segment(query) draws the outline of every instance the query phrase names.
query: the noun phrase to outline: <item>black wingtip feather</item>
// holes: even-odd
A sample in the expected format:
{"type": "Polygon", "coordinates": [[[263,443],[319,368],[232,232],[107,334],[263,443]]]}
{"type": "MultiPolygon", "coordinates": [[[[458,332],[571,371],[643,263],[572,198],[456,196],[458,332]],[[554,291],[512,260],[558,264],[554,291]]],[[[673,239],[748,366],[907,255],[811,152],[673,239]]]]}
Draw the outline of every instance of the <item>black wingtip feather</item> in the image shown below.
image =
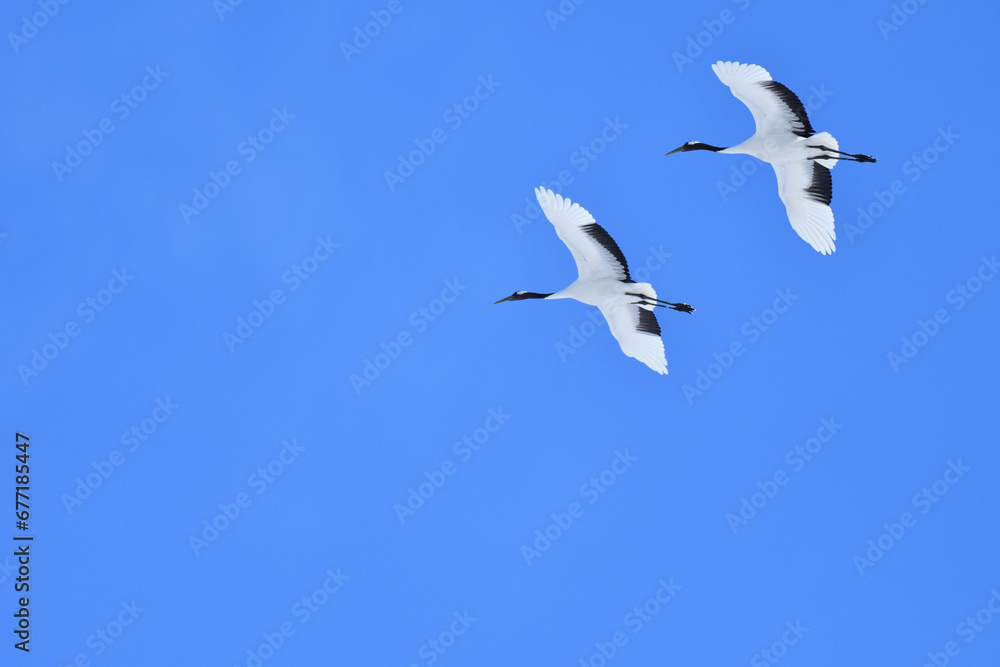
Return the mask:
{"type": "Polygon", "coordinates": [[[810,186],[805,191],[810,199],[826,205],[829,205],[832,200],[832,184],[831,171],[814,160],[812,163],[813,167],[812,181],[810,186]]]}
{"type": "Polygon", "coordinates": [[[621,281],[629,283],[634,282],[629,273],[627,262],[620,248],[614,240],[600,225],[595,222],[583,226],[582,230],[594,239],[612,255],[621,266],[626,277],[621,281]]]}
{"type": "Polygon", "coordinates": [[[657,319],[652,311],[639,307],[639,319],[637,329],[640,332],[659,336],[661,332],[657,319]]]}
{"type": "Polygon", "coordinates": [[[794,115],[801,128],[792,129],[793,133],[801,137],[809,137],[815,134],[806,113],[804,106],[795,93],[779,82],[773,81],[761,82],[761,85],[778,97],[785,104],[794,115]]]}

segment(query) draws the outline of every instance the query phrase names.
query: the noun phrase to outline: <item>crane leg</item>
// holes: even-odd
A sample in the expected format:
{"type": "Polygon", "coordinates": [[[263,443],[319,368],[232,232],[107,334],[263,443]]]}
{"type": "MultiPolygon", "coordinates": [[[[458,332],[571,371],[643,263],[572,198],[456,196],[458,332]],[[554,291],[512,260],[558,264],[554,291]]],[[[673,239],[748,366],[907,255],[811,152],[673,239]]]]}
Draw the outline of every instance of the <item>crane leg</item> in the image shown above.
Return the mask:
{"type": "Polygon", "coordinates": [[[877,160],[871,156],[860,154],[852,154],[829,148],[825,146],[815,146],[811,145],[808,147],[819,149],[825,152],[838,154],[837,156],[831,155],[827,155],[817,156],[809,159],[824,159],[837,158],[835,159],[863,162],[868,162],[875,163],[877,160]]]}
{"type": "Polygon", "coordinates": [[[694,308],[688,304],[682,303],[675,303],[666,301],[640,294],[632,293],[625,293],[631,296],[638,296],[640,300],[632,303],[636,305],[645,305],[665,307],[682,312],[690,313],[694,312],[694,308]]]}

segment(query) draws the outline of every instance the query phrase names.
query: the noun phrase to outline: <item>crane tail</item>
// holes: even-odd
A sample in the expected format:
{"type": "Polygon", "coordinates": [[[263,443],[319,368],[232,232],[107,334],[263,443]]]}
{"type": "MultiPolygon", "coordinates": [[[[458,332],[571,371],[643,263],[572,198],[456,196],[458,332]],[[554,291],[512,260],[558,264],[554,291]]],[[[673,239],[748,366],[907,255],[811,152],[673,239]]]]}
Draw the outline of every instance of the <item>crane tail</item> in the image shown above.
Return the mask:
{"type": "MultiPolygon", "coordinates": [[[[809,137],[807,140],[810,146],[822,146],[833,151],[839,151],[839,145],[836,139],[827,132],[822,132],[809,137]]],[[[832,169],[837,163],[837,157],[830,158],[818,159],[815,161],[828,169],[832,169]]]]}

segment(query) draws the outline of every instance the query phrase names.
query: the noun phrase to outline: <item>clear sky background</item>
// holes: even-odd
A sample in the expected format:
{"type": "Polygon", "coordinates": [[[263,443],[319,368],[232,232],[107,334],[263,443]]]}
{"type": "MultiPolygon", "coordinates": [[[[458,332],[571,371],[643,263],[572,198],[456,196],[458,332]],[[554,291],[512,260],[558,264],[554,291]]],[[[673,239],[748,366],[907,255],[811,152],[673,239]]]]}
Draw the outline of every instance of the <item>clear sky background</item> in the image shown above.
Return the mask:
{"type": "MultiPolygon", "coordinates": [[[[993,665],[1000,654],[997,475],[998,339],[996,86],[990,77],[1000,10],[994,2],[687,3],[529,2],[214,3],[210,0],[131,4],[18,0],[4,5],[3,216],[0,220],[2,441],[0,491],[7,499],[0,541],[30,534],[30,656],[21,655],[8,628],[0,651],[2,664],[77,665],[858,665],[993,665]],[[831,132],[844,150],[875,155],[878,164],[839,164],[833,174],[838,251],[822,257],[791,231],[769,167],[742,155],[663,154],[690,139],[731,146],[753,133],[752,115],[710,71],[716,59],[758,63],[803,98],[816,130],[831,132]],[[491,304],[517,290],[556,292],[576,277],[571,255],[532,207],[534,187],[560,180],[560,191],[591,211],[662,298],[693,304],[697,313],[659,313],[670,372],[665,377],[624,356],[593,309],[571,301],[491,304]],[[16,432],[30,436],[30,528],[14,528],[16,432]]],[[[0,612],[10,621],[18,607],[16,558],[0,557],[0,612]]]]}

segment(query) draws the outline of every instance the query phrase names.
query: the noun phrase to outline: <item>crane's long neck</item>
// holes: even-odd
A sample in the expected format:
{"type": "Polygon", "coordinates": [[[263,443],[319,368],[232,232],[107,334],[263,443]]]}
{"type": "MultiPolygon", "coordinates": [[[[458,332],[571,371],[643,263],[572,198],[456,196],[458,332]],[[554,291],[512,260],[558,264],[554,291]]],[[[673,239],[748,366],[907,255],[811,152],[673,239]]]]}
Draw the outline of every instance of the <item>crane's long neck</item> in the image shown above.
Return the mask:
{"type": "Polygon", "coordinates": [[[698,142],[690,146],[689,150],[706,150],[716,152],[727,150],[727,147],[719,147],[707,144],[700,142],[698,142]]]}
{"type": "Polygon", "coordinates": [[[727,147],[720,147],[711,145],[696,141],[689,141],[680,147],[666,154],[669,155],[680,152],[688,152],[696,150],[706,150],[714,152],[727,151],[727,147]]]}

